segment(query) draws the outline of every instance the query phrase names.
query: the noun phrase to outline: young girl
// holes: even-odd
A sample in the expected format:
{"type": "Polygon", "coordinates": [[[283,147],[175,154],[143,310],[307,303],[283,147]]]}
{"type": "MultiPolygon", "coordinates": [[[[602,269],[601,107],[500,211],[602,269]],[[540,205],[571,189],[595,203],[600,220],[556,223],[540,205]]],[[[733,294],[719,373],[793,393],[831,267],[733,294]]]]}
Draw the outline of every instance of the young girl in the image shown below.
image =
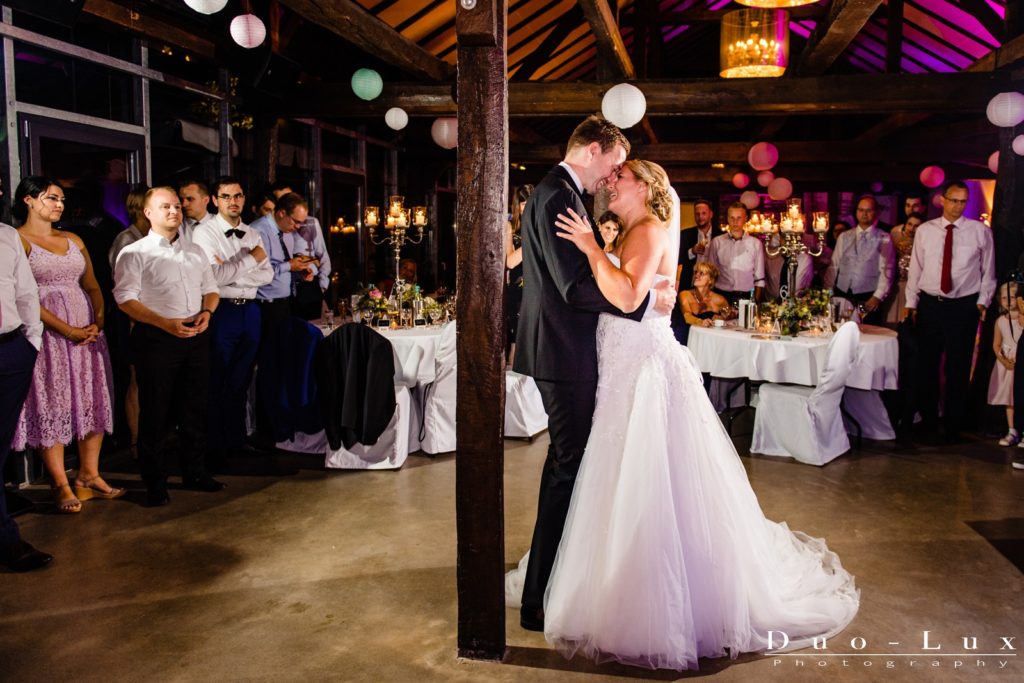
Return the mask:
{"type": "Polygon", "coordinates": [[[1002,446],[1014,446],[1021,440],[1021,436],[1014,427],[1013,416],[1013,378],[1017,345],[1022,333],[1020,312],[1024,312],[1024,299],[1020,298],[1024,291],[1017,291],[1017,286],[1007,282],[1000,287],[1000,304],[1002,313],[996,323],[993,340],[993,347],[997,363],[993,367],[988,390],[988,405],[1005,405],[1009,431],[998,443],[1002,446]]]}

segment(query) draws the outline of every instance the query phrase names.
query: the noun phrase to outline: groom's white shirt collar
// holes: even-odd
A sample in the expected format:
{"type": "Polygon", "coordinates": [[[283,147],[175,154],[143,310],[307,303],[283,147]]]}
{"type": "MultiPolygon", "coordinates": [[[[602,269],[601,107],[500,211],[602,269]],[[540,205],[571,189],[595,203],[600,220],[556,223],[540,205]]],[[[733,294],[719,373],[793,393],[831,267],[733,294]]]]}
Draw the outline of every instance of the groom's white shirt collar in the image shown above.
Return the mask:
{"type": "Polygon", "coordinates": [[[571,166],[564,161],[563,161],[558,164],[562,167],[566,169],[573,181],[579,193],[582,195],[584,191],[581,181],[579,177],[576,173],[571,166]]]}

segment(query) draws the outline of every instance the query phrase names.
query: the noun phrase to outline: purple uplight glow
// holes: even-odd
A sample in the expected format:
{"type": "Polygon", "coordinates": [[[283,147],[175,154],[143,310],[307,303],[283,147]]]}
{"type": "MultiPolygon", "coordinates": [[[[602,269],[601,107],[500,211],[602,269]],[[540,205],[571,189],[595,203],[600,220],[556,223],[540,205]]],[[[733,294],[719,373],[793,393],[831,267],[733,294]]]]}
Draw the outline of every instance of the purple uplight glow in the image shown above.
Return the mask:
{"type": "MultiPolygon", "coordinates": [[[[986,45],[972,39],[971,35],[958,31],[950,24],[936,19],[930,14],[925,13],[910,4],[905,4],[904,9],[904,19],[915,24],[931,33],[940,40],[947,42],[978,60],[992,49],[992,45],[986,45]]],[[[987,36],[998,47],[998,42],[991,38],[988,32],[981,28],[980,35],[987,36]]],[[[970,18],[970,23],[980,27],[976,20],[970,18]]],[[[942,15],[936,4],[935,13],[942,15]]],[[[937,3],[944,6],[944,3],[937,3]]]]}
{"type": "Polygon", "coordinates": [[[1005,6],[992,0],[986,0],[987,3],[997,15],[1001,19],[1005,19],[1005,6]]]}

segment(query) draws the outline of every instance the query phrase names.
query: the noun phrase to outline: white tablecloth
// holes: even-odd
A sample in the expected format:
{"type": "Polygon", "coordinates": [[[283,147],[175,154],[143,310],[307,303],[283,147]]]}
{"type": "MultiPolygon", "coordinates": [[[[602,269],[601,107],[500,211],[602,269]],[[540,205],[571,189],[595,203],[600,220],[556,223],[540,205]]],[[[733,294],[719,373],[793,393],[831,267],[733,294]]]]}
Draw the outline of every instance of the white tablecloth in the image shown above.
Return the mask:
{"type": "MultiPolygon", "coordinates": [[[[748,378],[752,380],[817,386],[819,373],[825,366],[829,337],[803,337],[769,340],[752,338],[755,332],[728,326],[721,328],[706,328],[693,326],[689,330],[688,346],[694,355],[701,370],[719,378],[748,378]]],[[[863,324],[861,341],[856,362],[845,385],[852,388],[877,391],[897,388],[898,370],[898,343],[896,333],[888,329],[863,324]]]]}

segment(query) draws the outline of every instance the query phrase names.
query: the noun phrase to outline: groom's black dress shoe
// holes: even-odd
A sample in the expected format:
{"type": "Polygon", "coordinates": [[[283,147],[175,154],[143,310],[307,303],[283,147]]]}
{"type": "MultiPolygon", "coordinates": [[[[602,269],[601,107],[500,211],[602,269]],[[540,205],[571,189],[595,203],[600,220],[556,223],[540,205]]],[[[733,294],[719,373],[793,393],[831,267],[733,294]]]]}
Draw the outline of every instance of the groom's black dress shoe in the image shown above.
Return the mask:
{"type": "Polygon", "coordinates": [[[543,632],[545,627],[544,624],[544,613],[542,609],[540,610],[522,610],[520,623],[523,629],[531,631],[543,632]]]}
{"type": "Polygon", "coordinates": [[[202,475],[194,478],[183,478],[182,483],[183,488],[205,492],[217,492],[223,490],[227,485],[207,475],[202,475]]]}
{"type": "Polygon", "coordinates": [[[26,572],[41,568],[53,560],[53,556],[38,550],[26,542],[20,540],[10,545],[0,548],[0,564],[7,566],[13,572],[26,572]]]}

